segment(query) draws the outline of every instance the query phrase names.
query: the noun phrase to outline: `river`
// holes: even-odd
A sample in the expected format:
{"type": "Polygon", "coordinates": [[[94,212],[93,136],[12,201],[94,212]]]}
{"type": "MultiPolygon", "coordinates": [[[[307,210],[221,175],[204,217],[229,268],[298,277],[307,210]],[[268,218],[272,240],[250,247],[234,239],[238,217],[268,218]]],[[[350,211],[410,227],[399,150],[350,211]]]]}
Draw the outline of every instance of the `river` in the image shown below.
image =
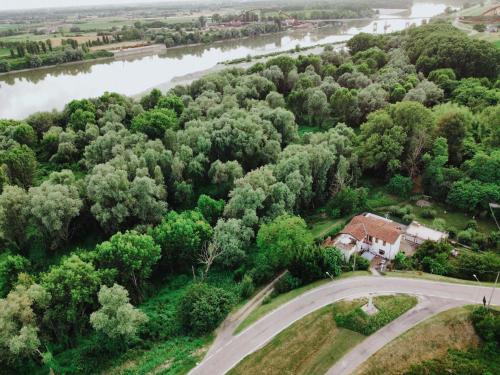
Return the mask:
{"type": "Polygon", "coordinates": [[[0,76],[0,118],[22,119],[35,112],[56,109],[61,110],[69,100],[98,96],[107,91],[112,91],[127,95],[135,95],[155,87],[168,87],[175,77],[184,76],[210,69],[224,61],[240,58],[250,55],[259,55],[289,50],[298,45],[304,47],[347,40],[359,32],[382,33],[402,30],[410,24],[420,25],[423,21],[443,12],[447,5],[439,2],[414,2],[412,8],[402,13],[386,10],[380,10],[380,20],[351,21],[342,27],[329,26],[317,29],[299,30],[232,41],[226,41],[207,45],[187,46],[169,49],[159,54],[145,56],[141,55],[52,67],[45,69],[21,72],[0,76]]]}

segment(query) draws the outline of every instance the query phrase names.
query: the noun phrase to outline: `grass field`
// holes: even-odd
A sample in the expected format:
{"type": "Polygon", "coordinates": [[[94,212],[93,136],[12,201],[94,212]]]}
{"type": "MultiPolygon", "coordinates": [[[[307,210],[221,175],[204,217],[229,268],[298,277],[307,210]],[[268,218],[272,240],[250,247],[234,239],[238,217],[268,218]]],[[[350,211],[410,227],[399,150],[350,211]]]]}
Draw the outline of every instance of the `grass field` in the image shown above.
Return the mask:
{"type": "Polygon", "coordinates": [[[392,375],[404,373],[412,365],[427,360],[444,356],[449,349],[462,350],[478,346],[480,341],[469,319],[471,307],[461,307],[441,313],[425,321],[414,327],[387,345],[371,357],[356,371],[356,375],[392,375]]]}
{"type": "MultiPolygon", "coordinates": [[[[385,276],[392,277],[399,277],[421,279],[458,284],[474,285],[476,286],[478,285],[477,281],[473,280],[468,280],[449,277],[438,275],[428,273],[419,271],[391,271],[386,273],[385,272],[385,276]]],[[[492,282],[485,282],[481,281],[481,285],[486,286],[492,286],[495,284],[492,282]]]]}
{"type": "MultiPolygon", "coordinates": [[[[230,375],[238,375],[242,374],[249,375],[257,374],[262,375],[280,374],[309,375],[323,375],[329,367],[343,356],[350,349],[363,340],[365,336],[349,330],[336,327],[332,314],[332,306],[327,306],[309,315],[295,323],[277,336],[267,345],[262,349],[244,359],[238,366],[229,372],[230,375]]],[[[348,303],[351,309],[362,305],[365,301],[359,300],[354,302],[342,302],[342,304],[348,303]]]]}
{"type": "Polygon", "coordinates": [[[305,219],[311,232],[315,238],[321,238],[328,234],[332,229],[338,225],[343,223],[348,218],[332,218],[327,215],[316,214],[310,216],[305,219]]]}
{"type": "Polygon", "coordinates": [[[6,48],[0,48],[0,58],[3,57],[10,57],[10,49],[6,48]]]}
{"type": "MultiPolygon", "coordinates": [[[[329,279],[323,279],[282,294],[272,298],[270,302],[261,305],[251,312],[249,316],[240,324],[235,333],[239,333],[262,317],[294,298],[310,290],[320,286],[332,280],[329,279]]],[[[370,273],[366,271],[356,271],[342,274],[338,279],[347,278],[357,276],[363,276],[370,275],[370,273]]]]}
{"type": "MultiPolygon", "coordinates": [[[[264,375],[292,374],[297,375],[322,375],[345,354],[363,340],[366,336],[348,329],[338,327],[335,323],[333,314],[343,314],[351,312],[365,304],[367,300],[363,298],[350,301],[341,301],[318,310],[301,319],[282,332],[263,348],[247,357],[228,374],[233,375],[251,375],[255,374],[264,375]]],[[[413,306],[417,299],[409,296],[399,295],[395,296],[374,297],[374,304],[388,311],[397,311],[402,304],[413,306]]]]}

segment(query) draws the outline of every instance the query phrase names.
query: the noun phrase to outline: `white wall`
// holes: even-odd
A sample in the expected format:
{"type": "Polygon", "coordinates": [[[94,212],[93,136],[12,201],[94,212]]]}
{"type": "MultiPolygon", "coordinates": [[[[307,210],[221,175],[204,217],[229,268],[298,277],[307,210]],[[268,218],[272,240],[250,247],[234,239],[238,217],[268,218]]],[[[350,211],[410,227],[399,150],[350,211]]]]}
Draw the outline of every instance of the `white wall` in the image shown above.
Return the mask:
{"type": "Polygon", "coordinates": [[[382,240],[378,239],[374,240],[372,243],[370,247],[370,251],[375,254],[383,256],[385,258],[392,260],[396,255],[399,252],[402,236],[401,234],[397,239],[395,243],[393,244],[388,243],[387,241],[385,245],[384,245],[382,240]],[[382,255],[378,252],[382,249],[385,253],[386,254],[382,255]]]}

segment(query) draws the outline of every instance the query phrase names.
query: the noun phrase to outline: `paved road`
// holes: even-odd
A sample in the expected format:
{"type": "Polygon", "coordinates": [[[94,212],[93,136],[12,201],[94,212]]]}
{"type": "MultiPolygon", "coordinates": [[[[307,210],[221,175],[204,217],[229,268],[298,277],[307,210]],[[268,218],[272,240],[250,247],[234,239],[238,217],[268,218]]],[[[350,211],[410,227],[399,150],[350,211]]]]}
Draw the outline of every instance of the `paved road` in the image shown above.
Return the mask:
{"type": "Polygon", "coordinates": [[[417,305],[412,309],[364,340],[359,344],[353,348],[336,363],[325,375],[346,375],[351,374],[364,362],[372,355],[403,333],[420,322],[438,313],[467,304],[468,302],[456,300],[445,299],[433,297],[422,297],[417,305]]]}
{"type": "MultiPolygon", "coordinates": [[[[199,365],[190,372],[191,375],[221,375],[227,372],[245,357],[268,343],[273,337],[296,321],[308,314],[322,307],[342,299],[362,297],[370,294],[379,294],[402,293],[420,296],[440,298],[463,304],[472,303],[481,303],[483,296],[489,296],[492,288],[429,281],[425,280],[387,277],[362,276],[331,282],[308,292],[296,298],[273,311],[233,338],[220,348],[206,357],[199,365]]],[[[500,305],[500,293],[495,293],[491,304],[500,305]]]]}

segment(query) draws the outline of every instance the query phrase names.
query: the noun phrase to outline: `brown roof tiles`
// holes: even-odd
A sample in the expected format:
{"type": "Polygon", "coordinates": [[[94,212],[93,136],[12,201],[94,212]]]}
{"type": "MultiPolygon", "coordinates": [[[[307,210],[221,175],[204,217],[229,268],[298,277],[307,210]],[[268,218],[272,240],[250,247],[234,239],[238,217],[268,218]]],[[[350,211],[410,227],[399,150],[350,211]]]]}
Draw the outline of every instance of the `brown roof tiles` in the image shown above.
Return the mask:
{"type": "Polygon", "coordinates": [[[367,236],[371,236],[390,243],[395,243],[397,239],[402,233],[400,225],[394,222],[371,216],[358,215],[354,217],[344,229],[339,233],[349,234],[358,240],[362,240],[367,236]]]}

